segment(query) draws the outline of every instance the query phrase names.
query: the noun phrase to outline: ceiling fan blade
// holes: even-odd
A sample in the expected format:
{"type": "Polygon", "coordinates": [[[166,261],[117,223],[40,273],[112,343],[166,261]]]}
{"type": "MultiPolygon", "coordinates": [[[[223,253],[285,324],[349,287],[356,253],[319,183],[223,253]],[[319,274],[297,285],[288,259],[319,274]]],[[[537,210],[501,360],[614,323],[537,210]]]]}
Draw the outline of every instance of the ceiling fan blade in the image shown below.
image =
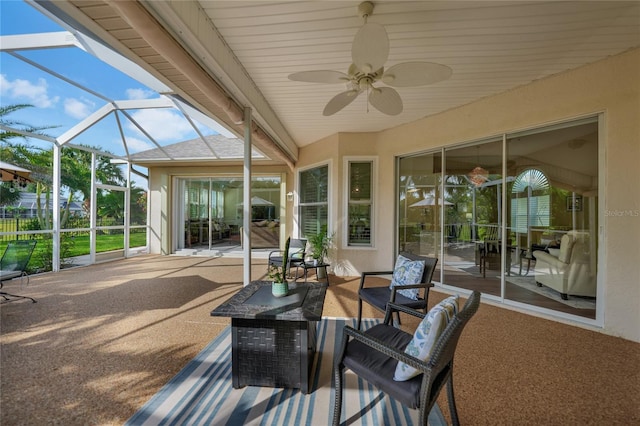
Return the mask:
{"type": "Polygon", "coordinates": [[[372,87],[369,97],[369,103],[381,112],[388,115],[399,115],[403,110],[403,104],[399,94],[395,89],[384,87],[378,88],[372,87]]]}
{"type": "Polygon", "coordinates": [[[350,79],[348,75],[341,72],[328,70],[317,70],[315,71],[307,71],[297,72],[289,75],[288,78],[293,81],[297,81],[315,83],[347,83],[350,79]]]}
{"type": "Polygon", "coordinates": [[[355,90],[347,90],[349,91],[342,92],[332,98],[328,103],[324,109],[323,114],[325,116],[330,116],[338,112],[347,106],[355,100],[358,96],[360,92],[355,90]]]}
{"type": "Polygon", "coordinates": [[[382,82],[390,86],[397,87],[411,87],[432,84],[447,79],[452,75],[452,71],[450,67],[441,64],[426,62],[406,62],[404,63],[396,64],[385,71],[382,77],[382,82]]]}
{"type": "Polygon", "coordinates": [[[360,28],[354,39],[352,47],[352,56],[353,62],[359,70],[367,74],[375,71],[382,67],[388,58],[389,52],[389,42],[386,30],[382,25],[375,23],[367,23],[360,28]]]}

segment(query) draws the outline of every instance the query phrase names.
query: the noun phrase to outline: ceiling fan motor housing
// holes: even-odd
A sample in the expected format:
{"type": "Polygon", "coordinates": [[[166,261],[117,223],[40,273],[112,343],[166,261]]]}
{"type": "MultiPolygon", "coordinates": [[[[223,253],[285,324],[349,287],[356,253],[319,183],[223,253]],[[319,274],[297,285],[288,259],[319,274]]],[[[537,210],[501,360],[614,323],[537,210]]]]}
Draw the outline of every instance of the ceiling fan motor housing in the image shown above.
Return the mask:
{"type": "Polygon", "coordinates": [[[358,9],[359,16],[364,19],[365,19],[372,14],[374,7],[373,3],[368,1],[366,1],[359,4],[358,9]]]}

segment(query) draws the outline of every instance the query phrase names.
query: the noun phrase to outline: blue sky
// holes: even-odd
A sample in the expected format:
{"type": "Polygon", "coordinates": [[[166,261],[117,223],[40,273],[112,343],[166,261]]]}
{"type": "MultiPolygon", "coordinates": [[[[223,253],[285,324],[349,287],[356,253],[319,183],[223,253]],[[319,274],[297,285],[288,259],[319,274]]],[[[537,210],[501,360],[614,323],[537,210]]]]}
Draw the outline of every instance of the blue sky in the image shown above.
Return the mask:
{"type": "MultiPolygon", "coordinates": [[[[35,106],[12,114],[7,118],[38,126],[60,126],[46,131],[49,136],[57,137],[105,104],[103,100],[85,91],[79,89],[6,53],[1,53],[0,58],[0,105],[5,106],[15,104],[31,104],[35,106]]],[[[102,95],[114,100],[157,98],[157,94],[133,79],[77,48],[68,48],[19,52],[24,56],[102,95]]],[[[0,0],[0,35],[11,35],[65,31],[61,27],[27,3],[16,0],[0,0]]],[[[129,110],[132,116],[162,145],[195,138],[197,135],[177,110],[163,109],[129,110]]],[[[113,114],[79,136],[73,143],[97,146],[119,155],[125,154],[113,114]]],[[[128,121],[123,126],[130,152],[134,153],[156,147],[128,121]]],[[[204,134],[216,133],[210,129],[202,127],[204,134]]],[[[31,144],[39,146],[43,143],[32,139],[31,144]]]]}

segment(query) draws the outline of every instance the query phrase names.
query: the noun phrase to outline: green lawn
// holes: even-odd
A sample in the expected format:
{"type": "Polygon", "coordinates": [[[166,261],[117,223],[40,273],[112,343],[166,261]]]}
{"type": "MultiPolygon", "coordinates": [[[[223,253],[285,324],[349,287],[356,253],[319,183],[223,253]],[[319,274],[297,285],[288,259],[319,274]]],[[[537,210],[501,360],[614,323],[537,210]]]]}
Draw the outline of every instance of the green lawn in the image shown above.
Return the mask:
{"type": "MultiPolygon", "coordinates": [[[[124,247],[124,241],[123,234],[102,234],[97,236],[96,247],[96,252],[101,253],[116,250],[122,250],[124,247]]],[[[85,235],[79,235],[73,236],[71,246],[66,257],[74,257],[90,254],[90,243],[88,231],[85,235]]],[[[43,240],[41,236],[37,234],[36,238],[38,242],[28,266],[28,270],[37,270],[43,268],[41,257],[46,256],[46,251],[50,249],[49,242],[43,240]]],[[[137,247],[142,247],[146,245],[146,232],[141,232],[130,233],[130,248],[137,247]]],[[[0,241],[0,250],[3,254],[9,240],[0,241]]]]}

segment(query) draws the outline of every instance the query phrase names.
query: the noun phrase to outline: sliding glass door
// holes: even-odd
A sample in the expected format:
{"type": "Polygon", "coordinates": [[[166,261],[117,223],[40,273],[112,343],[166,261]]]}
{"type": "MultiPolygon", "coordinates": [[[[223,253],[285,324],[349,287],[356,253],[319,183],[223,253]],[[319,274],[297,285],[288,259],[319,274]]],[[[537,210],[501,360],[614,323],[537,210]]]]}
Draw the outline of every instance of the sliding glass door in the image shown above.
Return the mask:
{"type": "MultiPolygon", "coordinates": [[[[399,222],[397,235],[399,251],[440,258],[441,254],[442,234],[441,220],[443,203],[443,196],[441,190],[441,169],[442,157],[440,153],[433,153],[403,158],[399,160],[399,175],[397,183],[400,197],[398,207],[399,222]]],[[[438,280],[440,267],[439,263],[433,277],[438,280]]]]}
{"type": "MultiPolygon", "coordinates": [[[[176,178],[176,197],[179,201],[175,203],[176,251],[185,250],[211,250],[222,245],[240,245],[240,228],[243,222],[243,179],[234,177],[198,177],[194,178],[176,178]]],[[[252,246],[277,248],[279,244],[279,237],[281,206],[281,179],[278,175],[266,177],[255,177],[252,182],[252,233],[253,237],[252,246]]]]}
{"type": "Polygon", "coordinates": [[[598,121],[596,117],[499,137],[462,146],[442,149],[434,153],[419,154],[398,159],[398,221],[397,228],[398,250],[439,258],[439,269],[433,277],[443,285],[479,291],[496,298],[592,319],[595,319],[597,258],[598,168],[598,121]]]}
{"type": "Polygon", "coordinates": [[[595,319],[597,256],[598,155],[598,122],[593,118],[577,122],[566,123],[540,130],[511,135],[507,139],[508,184],[506,193],[508,210],[507,227],[512,261],[510,273],[506,278],[506,289],[505,298],[522,303],[533,303],[537,306],[595,319]]]}
{"type": "Polygon", "coordinates": [[[445,242],[443,248],[443,282],[459,287],[478,289],[487,294],[500,296],[500,281],[502,242],[500,236],[500,229],[502,222],[501,208],[502,186],[502,139],[497,139],[470,146],[449,149],[445,149],[445,168],[444,201],[445,205],[444,226],[445,242]]]}

